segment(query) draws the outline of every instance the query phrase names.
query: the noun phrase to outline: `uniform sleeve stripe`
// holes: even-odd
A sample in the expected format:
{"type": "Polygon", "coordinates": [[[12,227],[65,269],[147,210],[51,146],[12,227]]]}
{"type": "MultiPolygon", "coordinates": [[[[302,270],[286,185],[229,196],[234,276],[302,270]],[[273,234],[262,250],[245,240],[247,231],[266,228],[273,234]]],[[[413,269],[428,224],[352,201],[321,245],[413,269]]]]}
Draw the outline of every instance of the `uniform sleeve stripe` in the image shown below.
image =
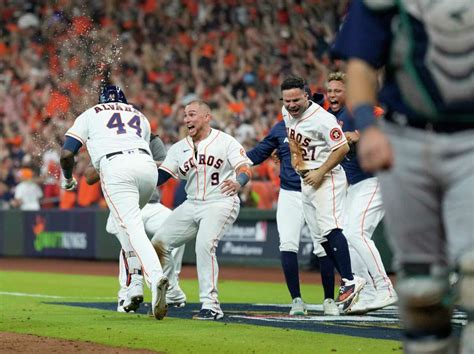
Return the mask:
{"type": "Polygon", "coordinates": [[[173,178],[178,179],[178,175],[169,169],[162,165],[162,166],[159,167],[159,169],[162,169],[170,174],[173,178]]]}
{"type": "Polygon", "coordinates": [[[346,143],[347,143],[347,140],[346,139],[340,142],[340,143],[336,145],[331,148],[331,151],[333,151],[340,147],[346,143]]]}
{"type": "Polygon", "coordinates": [[[236,164],[236,167],[235,165],[234,170],[236,170],[241,166],[245,164],[253,165],[252,164],[248,159],[246,160],[244,160],[236,164]]]}
{"type": "Polygon", "coordinates": [[[70,132],[68,132],[64,135],[69,136],[75,139],[80,141],[82,145],[86,145],[85,144],[82,138],[75,134],[70,132]]]}

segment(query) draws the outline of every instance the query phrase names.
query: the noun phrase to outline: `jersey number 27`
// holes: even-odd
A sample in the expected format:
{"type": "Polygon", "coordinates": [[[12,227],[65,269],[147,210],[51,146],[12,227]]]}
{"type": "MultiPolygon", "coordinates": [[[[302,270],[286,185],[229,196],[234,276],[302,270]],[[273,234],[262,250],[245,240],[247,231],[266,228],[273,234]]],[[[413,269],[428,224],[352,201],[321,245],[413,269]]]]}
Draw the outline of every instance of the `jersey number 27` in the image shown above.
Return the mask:
{"type": "MultiPolygon", "coordinates": [[[[116,134],[124,134],[128,131],[124,128],[125,125],[122,120],[121,115],[120,113],[114,113],[109,120],[106,126],[110,129],[117,129],[116,134]]],[[[140,118],[138,115],[134,115],[128,122],[127,124],[130,128],[135,129],[136,133],[140,138],[142,130],[140,126],[140,118]]]]}

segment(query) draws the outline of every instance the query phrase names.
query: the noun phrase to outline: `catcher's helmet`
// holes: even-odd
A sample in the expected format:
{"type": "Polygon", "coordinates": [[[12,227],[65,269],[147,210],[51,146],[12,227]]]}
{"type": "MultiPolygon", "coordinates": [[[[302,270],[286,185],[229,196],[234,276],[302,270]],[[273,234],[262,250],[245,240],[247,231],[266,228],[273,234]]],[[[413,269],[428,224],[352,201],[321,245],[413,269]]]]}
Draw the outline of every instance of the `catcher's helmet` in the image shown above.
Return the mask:
{"type": "Polygon", "coordinates": [[[118,102],[128,104],[127,100],[121,88],[117,86],[110,85],[106,85],[101,91],[99,98],[99,103],[118,102]]]}

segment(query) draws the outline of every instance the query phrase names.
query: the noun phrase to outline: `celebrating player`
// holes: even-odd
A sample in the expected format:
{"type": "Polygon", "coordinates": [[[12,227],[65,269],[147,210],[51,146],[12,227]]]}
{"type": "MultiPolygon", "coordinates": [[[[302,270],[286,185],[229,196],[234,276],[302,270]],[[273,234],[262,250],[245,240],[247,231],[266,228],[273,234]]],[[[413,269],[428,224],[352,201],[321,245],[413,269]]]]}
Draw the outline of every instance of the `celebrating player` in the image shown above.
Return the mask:
{"type": "MultiPolygon", "coordinates": [[[[144,298],[143,287],[143,276],[140,262],[137,256],[134,252],[128,253],[121,250],[119,256],[119,280],[120,288],[118,294],[118,299],[117,312],[133,312],[137,310],[144,298]]],[[[150,239],[157,232],[171,212],[171,211],[159,202],[160,198],[158,191],[155,190],[151,198],[141,211],[142,218],[147,235],[150,239]]],[[[181,270],[182,259],[185,245],[172,250],[174,271],[176,278],[175,283],[170,283],[166,295],[166,301],[169,306],[180,307],[185,306],[186,300],[186,296],[179,286],[179,274],[181,270]]],[[[165,147],[162,141],[158,136],[151,134],[150,143],[150,149],[154,160],[159,164],[165,159],[166,155],[165,147]]],[[[89,166],[84,173],[88,184],[93,184],[99,181],[101,178],[93,166],[89,166]]],[[[113,217],[110,213],[107,221],[106,228],[107,232],[113,234],[119,239],[118,228],[113,217]]]]}
{"type": "Polygon", "coordinates": [[[184,112],[184,122],[188,130],[188,136],[173,145],[168,152],[166,159],[160,167],[158,186],[171,177],[185,179],[187,197],[186,201],[174,210],[165,222],[166,226],[157,232],[152,240],[154,245],[165,249],[165,263],[170,262],[169,249],[177,247],[196,237],[196,257],[201,307],[200,313],[192,318],[203,320],[218,320],[224,317],[218,298],[218,266],[216,258],[216,250],[219,241],[238,216],[240,203],[237,193],[249,180],[251,162],[247,157],[243,148],[234,138],[221,131],[210,128],[211,116],[209,105],[201,101],[193,101],[186,106],[184,112]]]}
{"type": "Polygon", "coordinates": [[[302,183],[303,210],[305,218],[312,235],[319,235],[320,243],[328,256],[332,259],[341,275],[342,282],[336,303],[341,304],[354,300],[365,284],[365,279],[353,275],[347,241],[342,232],[342,209],[346,191],[346,177],[343,169],[339,164],[349,150],[346,139],[334,116],[326,111],[316,103],[309,100],[305,90],[305,80],[299,77],[292,76],[284,80],[281,85],[282,98],[283,102],[282,113],[286,126],[291,154],[292,165],[301,177],[302,183]]]}
{"type": "MultiPolygon", "coordinates": [[[[301,296],[298,265],[298,253],[302,228],[305,223],[302,204],[301,179],[292,166],[287,134],[284,121],[282,120],[273,126],[268,135],[254,148],[246,153],[255,166],[263,162],[276,150],[280,163],[280,187],[276,217],[280,243],[281,263],[288,289],[292,298],[292,304],[289,315],[307,315],[306,306],[301,296]]],[[[315,252],[319,259],[324,295],[323,309],[325,315],[339,315],[339,310],[334,301],[334,265],[321,246],[316,242],[314,246],[315,252]]],[[[324,100],[324,96],[320,94],[319,100],[324,100]]]]}
{"type": "Polygon", "coordinates": [[[99,103],[78,116],[73,125],[66,133],[66,139],[61,152],[61,165],[65,179],[63,189],[72,190],[78,185],[72,174],[74,163],[74,156],[83,144],[86,144],[93,166],[99,171],[102,189],[105,199],[117,225],[122,249],[129,254],[133,253],[137,255],[146,281],[152,291],[152,311],[155,319],[162,320],[167,314],[166,293],[169,281],[164,275],[157,255],[145,231],[140,211],[150,199],[156,187],[157,175],[156,165],[152,158],[149,146],[150,140],[150,124],[143,114],[128,103],[122,90],[115,86],[105,86],[100,95],[99,103]]]}
{"type": "Polygon", "coordinates": [[[361,314],[388,306],[396,302],[397,297],[391,281],[387,275],[379,252],[372,239],[372,234],[383,217],[384,213],[378,179],[372,175],[363,171],[359,165],[355,149],[359,136],[354,127],[354,121],[345,106],[345,74],[341,72],[329,73],[327,93],[330,104],[329,112],[335,115],[351,146],[353,147],[341,162],[347,177],[348,185],[344,209],[344,234],[347,238],[350,248],[351,262],[353,270],[356,275],[364,278],[367,282],[362,290],[356,303],[352,307],[347,304],[343,307],[343,313],[354,314],[361,314]]]}

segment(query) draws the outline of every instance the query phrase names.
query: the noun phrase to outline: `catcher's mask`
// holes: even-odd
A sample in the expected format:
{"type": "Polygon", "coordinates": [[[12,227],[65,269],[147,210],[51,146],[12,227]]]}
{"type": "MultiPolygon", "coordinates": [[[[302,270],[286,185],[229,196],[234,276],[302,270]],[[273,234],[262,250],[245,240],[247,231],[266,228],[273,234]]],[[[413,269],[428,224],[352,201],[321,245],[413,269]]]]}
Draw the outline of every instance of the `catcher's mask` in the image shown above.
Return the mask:
{"type": "Polygon", "coordinates": [[[117,86],[110,85],[106,85],[101,91],[99,98],[99,103],[118,102],[128,104],[127,100],[121,88],[117,86]]]}

